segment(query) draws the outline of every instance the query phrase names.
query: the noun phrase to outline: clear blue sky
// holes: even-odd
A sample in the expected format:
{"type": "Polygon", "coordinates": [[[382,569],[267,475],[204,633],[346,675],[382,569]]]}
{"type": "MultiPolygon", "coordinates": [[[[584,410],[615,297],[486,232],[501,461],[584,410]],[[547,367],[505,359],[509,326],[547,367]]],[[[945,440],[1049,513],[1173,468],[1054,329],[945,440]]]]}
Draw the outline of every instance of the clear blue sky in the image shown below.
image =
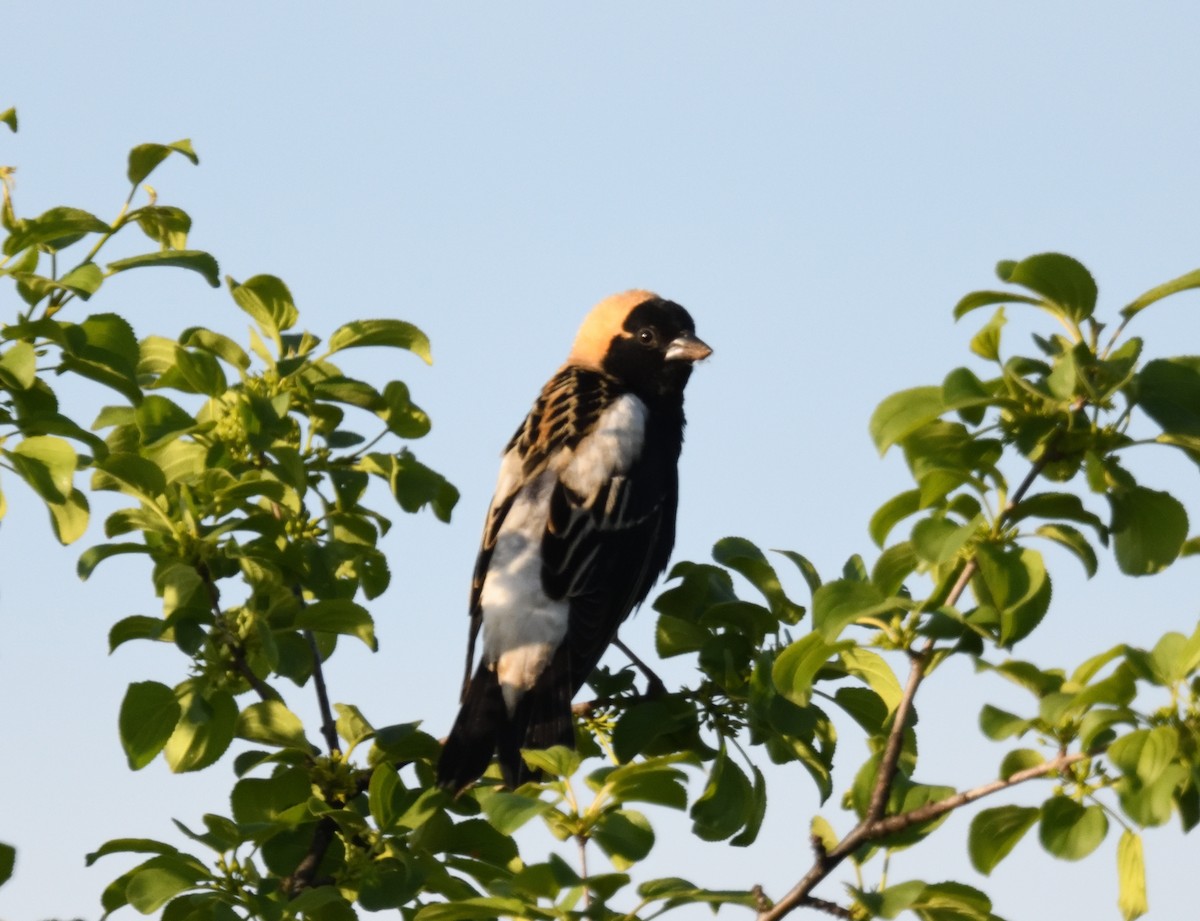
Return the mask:
{"type": "MultiPolygon", "coordinates": [[[[168,162],[152,180],[165,200],[192,212],[194,245],[211,250],[236,279],[268,271],[288,281],[307,327],[322,335],[350,317],[399,316],[431,335],[436,362],[363,356],[356,371],[405,378],[435,429],[415,450],[463,491],[453,524],[405,517],[388,539],[394,587],[373,606],[382,648],[375,657],[344,644],[328,675],[334,699],[358,703],[376,725],[421,718],[442,734],[455,711],[471,566],[501,447],[567,349],[581,316],[600,296],[639,285],[685,303],[716,354],[692,379],[677,558],[702,558],[727,533],[804,553],[830,574],[853,552],[871,553],[865,522],[877,505],[905,485],[897,457],[878,460],[865,432],[870,411],[887,392],[936,380],[964,361],[975,320],[954,325],[949,311],[963,292],[993,285],[993,263],[1051,249],[1073,254],[1093,268],[1109,315],[1142,290],[1200,265],[1200,123],[1193,110],[1200,86],[1200,9],[1189,3],[500,4],[112,3],[10,6],[1,14],[0,107],[19,107],[21,133],[0,132],[0,163],[18,165],[17,204],[26,214],[67,203],[111,216],[125,195],[125,154],[134,143],[192,137],[202,165],[168,162]]],[[[3,921],[97,916],[100,889],[124,867],[116,857],[84,870],[82,855],[110,836],[173,837],[170,819],[226,811],[231,759],[199,775],[172,777],[161,763],[130,775],[116,737],[116,710],[129,680],[180,681],[184,662],[169,648],[128,646],[107,658],[105,632],[118,616],[158,610],[140,559],[112,560],[86,585],[73,576],[78,550],[55,545],[39,508],[6,482],[11,507],[0,531],[0,723],[8,752],[0,765],[0,838],[19,847],[17,874],[0,892],[3,921]]],[[[1073,664],[1125,637],[1146,644],[1169,628],[1191,632],[1197,619],[1196,563],[1188,560],[1154,580],[1121,580],[1110,558],[1090,583],[1071,560],[1054,556],[1055,624],[1019,652],[1038,661],[1073,664]]],[[[807,819],[818,806],[808,777],[796,768],[773,772],[768,826],[752,850],[699,844],[665,824],[649,871],[781,895],[808,866],[807,819]]],[[[1030,836],[983,886],[1007,919],[1115,917],[1114,838],[1083,864],[1052,863],[1030,836]]],[[[933,675],[919,704],[926,727],[921,778],[967,787],[993,777],[1004,749],[977,737],[980,703],[1027,706],[1011,689],[948,670],[933,675]]],[[[172,335],[198,322],[241,336],[246,323],[227,296],[189,275],[143,271],[105,289],[92,307],[128,315],[140,334],[172,335]]],[[[1163,829],[1148,834],[1152,920],[1193,918],[1197,842],[1163,829]]],[[[954,817],[932,844],[894,859],[891,878],[976,880],[965,859],[967,815],[954,817]]],[[[1199,298],[1189,294],[1138,317],[1151,352],[1200,353],[1199,298]]],[[[1168,479],[1198,519],[1200,484],[1189,464],[1146,457],[1137,469],[1168,479]]],[[[653,617],[643,612],[622,636],[651,652],[653,617]]],[[[1015,316],[1006,333],[1015,346],[1037,318],[1015,316]]],[[[289,703],[311,719],[309,690],[289,692],[289,703]]],[[[1021,790],[1013,801],[1036,802],[1046,788],[1021,790]]],[[[1,291],[0,317],[12,314],[14,295],[1,291]]],[[[844,739],[848,767],[860,744],[844,739]]]]}

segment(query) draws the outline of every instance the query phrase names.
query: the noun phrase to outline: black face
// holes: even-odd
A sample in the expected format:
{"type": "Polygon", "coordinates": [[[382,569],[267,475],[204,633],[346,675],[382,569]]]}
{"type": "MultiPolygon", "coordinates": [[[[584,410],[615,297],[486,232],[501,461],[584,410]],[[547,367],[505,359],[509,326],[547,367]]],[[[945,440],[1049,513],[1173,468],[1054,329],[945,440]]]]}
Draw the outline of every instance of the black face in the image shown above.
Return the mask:
{"type": "Polygon", "coordinates": [[[657,298],[643,302],[630,312],[623,327],[627,335],[613,338],[603,364],[604,370],[621,380],[634,392],[645,398],[680,396],[691,374],[692,361],[679,359],[666,360],[666,353],[672,342],[682,335],[695,336],[694,324],[686,309],[674,302],[657,298]]]}

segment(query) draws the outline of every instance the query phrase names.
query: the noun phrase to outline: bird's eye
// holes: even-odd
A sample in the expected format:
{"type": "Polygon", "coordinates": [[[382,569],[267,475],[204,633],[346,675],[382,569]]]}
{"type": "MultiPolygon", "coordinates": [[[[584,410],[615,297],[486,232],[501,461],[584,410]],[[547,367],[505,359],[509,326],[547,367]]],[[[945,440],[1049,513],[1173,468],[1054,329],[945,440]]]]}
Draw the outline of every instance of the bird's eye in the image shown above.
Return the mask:
{"type": "Polygon", "coordinates": [[[637,332],[636,336],[639,342],[646,346],[654,346],[657,342],[657,337],[655,331],[651,328],[647,327],[642,329],[637,332]]]}

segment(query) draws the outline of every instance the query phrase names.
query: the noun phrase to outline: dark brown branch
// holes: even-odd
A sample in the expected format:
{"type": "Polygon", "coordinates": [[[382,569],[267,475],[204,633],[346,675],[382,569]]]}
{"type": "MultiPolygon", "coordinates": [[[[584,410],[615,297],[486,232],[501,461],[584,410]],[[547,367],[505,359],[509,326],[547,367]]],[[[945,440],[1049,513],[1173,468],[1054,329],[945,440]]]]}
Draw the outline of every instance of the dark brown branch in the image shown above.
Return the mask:
{"type": "Polygon", "coordinates": [[[613,645],[624,653],[642,673],[648,682],[646,697],[653,697],[666,693],[666,686],[658,675],[640,658],[618,638],[614,638],[613,645]]]}
{"type": "Polygon", "coordinates": [[[317,823],[309,849],[293,873],[281,881],[281,887],[290,898],[294,898],[304,890],[314,885],[316,872],[334,838],[338,826],[331,818],[323,818],[317,823]]]}
{"type": "Polygon", "coordinates": [[[1060,772],[1071,765],[1101,753],[1102,749],[1091,752],[1068,754],[1064,753],[1046,762],[1017,772],[1004,779],[993,781],[944,799],[927,804],[911,811],[882,819],[872,826],[870,840],[876,840],[890,836],[915,825],[935,819],[962,806],[1029,780],[1060,772]]]}
{"type": "Polygon", "coordinates": [[[850,911],[835,903],[812,896],[806,896],[799,905],[802,907],[809,907],[833,916],[838,918],[853,919],[854,915],[850,911]]]}
{"type": "MultiPolygon", "coordinates": [[[[879,769],[864,823],[874,823],[883,816],[897,770],[902,749],[905,730],[911,713],[913,700],[925,674],[925,670],[933,645],[933,640],[929,638],[920,652],[913,656],[909,677],[901,699],[898,703],[879,769]]],[[[951,598],[956,597],[952,591],[951,598]]]]}
{"type": "Polygon", "coordinates": [[[322,662],[315,636],[310,630],[304,631],[313,658],[313,680],[317,695],[321,719],[321,731],[330,753],[341,752],[334,719],[323,674],[322,662]]]}

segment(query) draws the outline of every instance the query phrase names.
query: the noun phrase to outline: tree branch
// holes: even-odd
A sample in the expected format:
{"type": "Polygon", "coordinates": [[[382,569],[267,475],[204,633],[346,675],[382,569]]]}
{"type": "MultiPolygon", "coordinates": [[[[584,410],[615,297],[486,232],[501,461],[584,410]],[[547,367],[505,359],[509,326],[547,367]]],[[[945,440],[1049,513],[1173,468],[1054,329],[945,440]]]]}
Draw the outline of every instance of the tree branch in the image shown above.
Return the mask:
{"type": "Polygon", "coordinates": [[[1102,753],[1103,748],[1090,752],[1064,753],[1046,762],[1017,772],[1004,779],[993,781],[907,812],[881,819],[872,826],[870,840],[876,840],[890,836],[915,825],[935,819],[962,806],[1024,782],[1058,772],[1071,765],[1102,753]]]}
{"type": "Polygon", "coordinates": [[[835,903],[812,896],[806,896],[801,903],[801,907],[809,907],[833,916],[838,918],[849,919],[853,919],[854,915],[850,911],[835,903]]]}
{"type": "Polygon", "coordinates": [[[281,888],[292,899],[306,888],[310,888],[314,883],[316,872],[334,838],[337,826],[333,820],[327,817],[318,822],[313,833],[313,838],[308,851],[293,873],[281,881],[281,888]]]}
{"type": "Polygon", "coordinates": [[[613,638],[613,645],[623,652],[643,674],[648,683],[645,697],[653,697],[666,693],[665,685],[656,673],[618,638],[613,638]]]}
{"type": "Polygon", "coordinates": [[[306,629],[304,633],[313,657],[313,678],[318,700],[321,719],[321,731],[330,753],[341,752],[334,719],[323,674],[321,657],[313,632],[306,629]]]}

